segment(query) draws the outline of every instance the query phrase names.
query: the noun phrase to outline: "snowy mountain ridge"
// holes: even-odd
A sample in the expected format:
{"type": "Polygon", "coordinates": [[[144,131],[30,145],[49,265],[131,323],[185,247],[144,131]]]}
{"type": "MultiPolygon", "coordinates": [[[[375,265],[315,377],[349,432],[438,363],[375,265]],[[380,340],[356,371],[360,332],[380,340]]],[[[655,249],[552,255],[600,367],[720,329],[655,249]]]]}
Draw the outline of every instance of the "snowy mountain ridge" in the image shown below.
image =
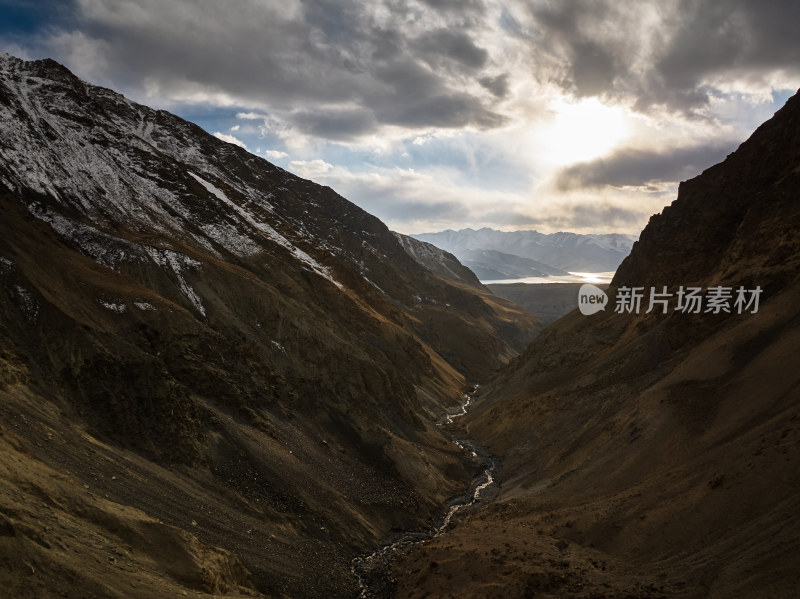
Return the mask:
{"type": "Polygon", "coordinates": [[[475,257],[469,251],[494,251],[535,261],[552,268],[573,272],[613,272],[630,252],[638,236],[622,234],[579,234],[568,232],[546,234],[533,230],[507,232],[486,228],[476,230],[467,228],[458,231],[450,230],[412,235],[417,239],[425,241],[453,254],[462,262],[466,264],[475,257]]]}
{"type": "MultiPolygon", "coordinates": [[[[0,168],[0,181],[13,190],[28,189],[55,200],[69,215],[58,215],[38,201],[27,206],[32,213],[75,241],[85,253],[119,269],[120,262],[152,259],[153,252],[110,231],[103,231],[102,224],[122,220],[138,230],[154,230],[201,247],[219,258],[226,252],[239,257],[254,256],[272,243],[281,246],[317,274],[341,286],[312,254],[336,252],[340,248],[308,232],[297,218],[288,217],[264,181],[248,181],[238,177],[224,158],[230,158],[275,174],[287,185],[297,181],[296,177],[255,156],[243,155],[223,145],[212,150],[224,160],[193,144],[197,132],[194,126],[166,113],[132,103],[119,94],[81,82],[54,62],[42,77],[19,71],[21,62],[5,54],[0,60],[3,66],[0,81],[17,102],[0,105],[0,156],[6,168],[0,168]],[[152,172],[166,157],[171,167],[165,174],[152,172]],[[88,104],[74,92],[76,85],[92,96],[88,104]],[[105,127],[85,128],[86,121],[100,118],[105,127]],[[58,73],[61,86],[49,75],[58,73]],[[183,135],[171,135],[176,127],[183,135]],[[89,220],[101,227],[85,224],[89,220]]],[[[377,252],[366,241],[365,250],[377,252]]]]}

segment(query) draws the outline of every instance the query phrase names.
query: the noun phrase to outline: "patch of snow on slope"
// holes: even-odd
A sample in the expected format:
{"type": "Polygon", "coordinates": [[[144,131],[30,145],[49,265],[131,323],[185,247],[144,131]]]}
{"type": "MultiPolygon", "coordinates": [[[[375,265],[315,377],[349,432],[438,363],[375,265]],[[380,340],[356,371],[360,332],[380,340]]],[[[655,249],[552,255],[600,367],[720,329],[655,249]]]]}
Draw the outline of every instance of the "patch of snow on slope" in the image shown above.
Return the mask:
{"type": "Polygon", "coordinates": [[[127,312],[127,305],[124,303],[120,303],[108,302],[103,300],[99,300],[99,303],[107,309],[114,312],[121,314],[127,312]]]}
{"type": "Polygon", "coordinates": [[[28,320],[33,323],[35,323],[37,319],[39,311],[39,306],[29,291],[19,285],[15,285],[15,294],[17,298],[20,309],[28,320]]]}
{"type": "Polygon", "coordinates": [[[151,304],[147,302],[143,302],[135,301],[134,306],[143,311],[157,311],[157,308],[151,304]]]}
{"type": "Polygon", "coordinates": [[[205,317],[206,311],[199,296],[192,287],[188,284],[183,275],[183,271],[188,268],[198,268],[201,263],[175,251],[166,249],[159,249],[151,247],[144,247],[145,251],[149,254],[152,260],[166,272],[168,268],[171,270],[181,291],[197,310],[205,317]]]}
{"type": "Polygon", "coordinates": [[[7,274],[13,271],[14,267],[13,261],[3,256],[0,256],[0,274],[7,274]]]}
{"type": "Polygon", "coordinates": [[[205,188],[205,189],[224,202],[229,205],[233,204],[232,203],[224,192],[209,182],[194,173],[191,172],[187,173],[205,188]]]}
{"type": "Polygon", "coordinates": [[[120,238],[114,237],[82,223],[78,223],[60,215],[44,212],[37,212],[30,206],[29,208],[34,215],[50,225],[58,234],[75,243],[83,254],[93,259],[101,265],[119,272],[120,265],[125,262],[144,262],[147,258],[143,251],[141,246],[120,238]]]}
{"type": "MultiPolygon", "coordinates": [[[[257,243],[247,236],[243,234],[230,224],[225,222],[221,223],[201,224],[200,229],[211,239],[237,256],[244,257],[255,255],[263,249],[257,243]]],[[[210,249],[212,247],[206,242],[204,244],[202,239],[196,238],[199,243],[210,249]]]]}
{"type": "Polygon", "coordinates": [[[370,284],[382,294],[386,296],[388,296],[388,294],[376,284],[368,278],[362,274],[362,276],[366,282],[370,284]]]}
{"type": "Polygon", "coordinates": [[[304,263],[314,272],[330,281],[340,289],[344,288],[341,284],[330,275],[330,268],[323,266],[307,253],[297,247],[269,225],[255,219],[252,214],[228,198],[224,192],[198,175],[189,171],[189,175],[199,183],[208,191],[232,209],[251,226],[263,233],[272,241],[286,248],[297,259],[304,263]]]}
{"type": "Polygon", "coordinates": [[[325,278],[334,284],[339,290],[343,289],[343,285],[334,279],[331,274],[331,268],[323,266],[306,253],[293,245],[289,244],[289,249],[296,258],[308,266],[317,274],[325,278]]]}

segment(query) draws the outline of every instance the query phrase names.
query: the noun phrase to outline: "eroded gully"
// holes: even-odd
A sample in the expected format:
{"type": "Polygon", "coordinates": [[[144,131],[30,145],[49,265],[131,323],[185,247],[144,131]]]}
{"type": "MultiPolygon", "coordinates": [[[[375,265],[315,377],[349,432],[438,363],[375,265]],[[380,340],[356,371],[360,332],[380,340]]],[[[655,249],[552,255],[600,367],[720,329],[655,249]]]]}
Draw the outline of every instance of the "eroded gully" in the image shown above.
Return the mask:
{"type": "Polygon", "coordinates": [[[360,599],[385,599],[391,596],[392,588],[390,573],[391,563],[401,555],[421,543],[434,538],[445,532],[451,523],[468,509],[492,498],[496,483],[494,477],[497,467],[497,461],[486,450],[471,439],[460,438],[459,431],[453,427],[457,419],[465,415],[471,403],[475,389],[470,393],[464,395],[462,403],[456,408],[451,409],[438,424],[450,434],[452,442],[482,463],[484,471],[473,479],[471,492],[450,501],[447,510],[437,524],[427,529],[410,531],[398,534],[391,541],[372,553],[357,557],[352,561],[351,570],[357,579],[360,590],[360,599]]]}

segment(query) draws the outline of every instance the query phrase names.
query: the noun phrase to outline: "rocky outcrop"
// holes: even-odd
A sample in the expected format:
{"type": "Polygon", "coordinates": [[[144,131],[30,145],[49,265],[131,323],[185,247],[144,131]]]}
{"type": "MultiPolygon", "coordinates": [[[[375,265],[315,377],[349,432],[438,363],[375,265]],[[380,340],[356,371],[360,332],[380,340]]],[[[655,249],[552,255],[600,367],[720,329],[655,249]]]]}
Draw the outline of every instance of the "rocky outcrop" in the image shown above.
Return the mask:
{"type": "Polygon", "coordinates": [[[410,255],[419,263],[435,274],[447,280],[466,284],[484,290],[484,289],[474,272],[460,263],[457,258],[448,252],[444,251],[429,243],[395,232],[395,236],[406,251],[410,255]]]}

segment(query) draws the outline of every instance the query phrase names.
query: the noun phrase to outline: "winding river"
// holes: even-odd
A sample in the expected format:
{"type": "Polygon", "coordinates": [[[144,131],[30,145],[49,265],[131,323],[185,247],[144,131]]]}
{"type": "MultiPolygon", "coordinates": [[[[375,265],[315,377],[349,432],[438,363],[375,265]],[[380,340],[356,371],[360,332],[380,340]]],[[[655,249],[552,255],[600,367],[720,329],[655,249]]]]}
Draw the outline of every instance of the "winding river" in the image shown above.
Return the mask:
{"type": "MultiPolygon", "coordinates": [[[[473,506],[486,497],[488,489],[496,484],[494,477],[497,467],[497,461],[487,451],[472,440],[456,438],[455,431],[448,431],[454,444],[480,461],[484,467],[483,473],[474,480],[471,493],[453,500],[450,504],[440,523],[426,530],[404,532],[397,538],[370,554],[357,557],[352,561],[351,570],[357,579],[360,590],[360,599],[385,599],[391,595],[391,585],[389,578],[391,562],[403,553],[423,542],[441,535],[459,513],[473,506]]],[[[456,419],[466,414],[476,388],[464,395],[462,403],[451,411],[437,424],[442,427],[454,424],[456,419]]]]}

